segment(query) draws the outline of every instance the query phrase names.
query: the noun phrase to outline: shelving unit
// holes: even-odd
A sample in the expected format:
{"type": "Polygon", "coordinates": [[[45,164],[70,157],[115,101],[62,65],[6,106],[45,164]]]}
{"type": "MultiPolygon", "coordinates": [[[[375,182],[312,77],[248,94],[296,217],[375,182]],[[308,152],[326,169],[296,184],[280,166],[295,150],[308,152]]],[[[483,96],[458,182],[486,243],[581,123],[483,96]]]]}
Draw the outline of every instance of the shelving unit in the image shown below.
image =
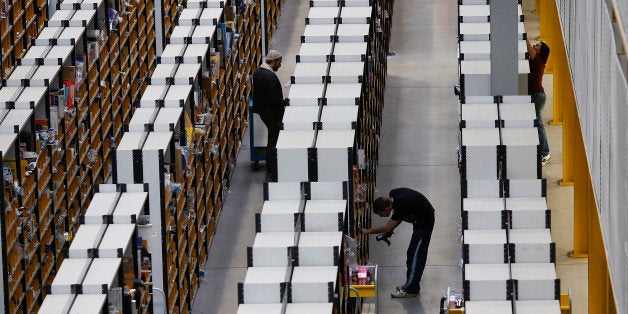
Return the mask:
{"type": "Polygon", "coordinates": [[[3,4],[0,10],[0,40],[2,44],[1,50],[2,64],[2,72],[0,76],[3,79],[8,78],[19,63],[19,59],[23,57],[25,53],[32,45],[32,40],[38,36],[44,27],[47,17],[48,5],[46,1],[42,0],[33,1],[27,0],[10,0],[3,4]]]}
{"type": "MultiPolygon", "coordinates": [[[[555,270],[555,246],[550,236],[551,216],[545,197],[545,182],[542,178],[541,158],[537,127],[538,123],[531,98],[527,94],[527,75],[529,71],[522,17],[517,21],[518,31],[512,24],[512,38],[518,40],[517,57],[510,61],[492,57],[491,49],[493,37],[489,38],[492,5],[459,3],[459,56],[460,104],[459,165],[462,189],[462,252],[465,313],[515,313],[535,311],[546,313],[560,313],[560,283],[555,270]],[[507,61],[517,65],[512,75],[518,76],[513,89],[522,95],[492,95],[495,66],[505,66],[507,61]]],[[[521,17],[521,4],[517,8],[521,17]]]]}
{"type": "Polygon", "coordinates": [[[68,312],[100,311],[110,303],[126,311],[128,304],[121,301],[124,289],[139,288],[142,294],[134,305],[141,313],[159,311],[161,301],[152,299],[152,289],[146,283],[153,282],[168,295],[167,307],[170,313],[188,312],[199,284],[199,270],[206,258],[245,129],[251,86],[247,83],[262,58],[262,19],[269,30],[274,29],[282,1],[268,1],[267,11],[261,11],[261,0],[235,7],[220,0],[180,1],[136,1],[68,0],[58,3],[54,13],[48,18],[46,1],[15,0],[3,17],[7,23],[0,23],[3,86],[0,92],[0,152],[5,173],[1,232],[3,280],[0,289],[4,296],[0,305],[5,313],[54,312],[63,309],[68,312]],[[72,261],[83,260],[85,271],[77,273],[72,261]],[[148,233],[147,221],[155,223],[156,229],[148,233]],[[107,285],[109,293],[102,291],[103,284],[107,285]],[[111,180],[115,185],[102,184],[111,180]]]}
{"type": "Polygon", "coordinates": [[[9,169],[7,178],[2,228],[2,236],[12,241],[1,248],[5,257],[2,269],[12,269],[3,274],[3,313],[29,313],[38,311],[47,292],[42,288],[52,283],[64,259],[64,253],[79,227],[79,217],[85,213],[97,185],[111,177],[112,150],[121,138],[123,121],[130,119],[131,99],[143,85],[123,85],[122,72],[129,77],[128,81],[139,82],[150,68],[148,61],[155,62],[154,35],[151,12],[152,2],[137,1],[131,6],[115,2],[74,0],[58,3],[55,13],[48,18],[46,1],[13,1],[2,16],[0,31],[2,35],[3,86],[0,90],[5,132],[16,133],[13,139],[5,138],[3,144],[16,146],[5,152],[3,167],[9,169]],[[122,16],[119,22],[108,19],[109,5],[122,16]],[[129,58],[119,58],[121,53],[126,56],[126,49],[130,49],[129,58]],[[126,94],[131,95],[123,107],[126,94]]]}
{"type": "Polygon", "coordinates": [[[261,59],[260,45],[261,35],[255,16],[259,14],[259,4],[249,4],[241,14],[235,14],[234,6],[226,6],[220,1],[188,2],[176,21],[184,24],[172,26],[172,32],[166,36],[163,52],[156,59],[157,64],[152,74],[146,78],[146,90],[133,102],[135,109],[115,153],[114,181],[120,183],[145,183],[148,193],[148,206],[143,212],[149,224],[141,228],[139,235],[145,242],[144,247],[151,252],[150,267],[141,269],[143,280],[152,282],[166,293],[166,305],[159,300],[151,300],[150,311],[160,312],[164,306],[171,313],[188,313],[199,284],[199,270],[206,258],[239,147],[244,130],[243,117],[248,116],[248,98],[251,88],[245,83],[261,59]],[[240,38],[233,38],[233,33],[239,34],[240,38]]]}
{"type": "Polygon", "coordinates": [[[360,227],[370,225],[370,206],[374,194],[377,145],[383,102],[389,20],[392,14],[392,2],[385,1],[371,5],[368,1],[312,1],[305,28],[287,100],[289,104],[284,115],[275,153],[277,162],[276,182],[266,183],[264,192],[265,202],[261,213],[256,216],[257,235],[253,246],[249,248],[247,277],[238,285],[239,313],[246,313],[254,306],[267,306],[259,303],[274,302],[268,310],[279,304],[280,314],[295,311],[304,302],[316,302],[321,310],[345,313],[353,311],[354,302],[350,302],[345,261],[340,258],[345,246],[343,235],[351,236],[358,242],[357,263],[365,263],[368,259],[368,239],[359,232],[360,227]],[[254,278],[267,276],[269,281],[264,283],[264,289],[255,290],[254,278]]]}
{"type": "Polygon", "coordinates": [[[16,66],[16,70],[5,82],[9,86],[2,89],[0,99],[3,104],[2,117],[0,131],[3,135],[3,158],[2,162],[5,175],[3,185],[5,189],[3,206],[2,237],[6,242],[2,245],[3,262],[1,267],[6,270],[3,274],[3,311],[9,313],[23,313],[36,310],[42,294],[42,286],[50,277],[54,264],[45,262],[54,259],[50,247],[54,242],[52,227],[54,211],[52,200],[51,183],[53,175],[50,157],[53,150],[48,146],[54,144],[44,138],[52,138],[52,133],[48,133],[48,118],[50,114],[50,108],[47,104],[47,90],[59,88],[59,66],[16,66]]]}
{"type": "Polygon", "coordinates": [[[263,1],[263,9],[264,10],[262,18],[264,31],[263,32],[263,39],[264,43],[263,45],[266,51],[260,51],[265,56],[268,51],[270,46],[271,40],[276,30],[276,26],[281,13],[281,10],[284,0],[260,0],[263,1]]]}
{"type": "Polygon", "coordinates": [[[135,279],[140,278],[139,271],[140,261],[146,256],[138,249],[138,226],[133,223],[129,224],[124,221],[114,222],[113,212],[120,206],[126,207],[127,211],[136,212],[144,207],[145,197],[144,185],[126,185],[104,184],[99,186],[85,214],[80,217],[81,225],[69,246],[63,249],[64,260],[51,283],[44,286],[47,296],[42,303],[40,312],[53,313],[61,308],[65,309],[64,313],[87,313],[99,312],[109,305],[124,312],[148,308],[147,289],[140,289],[138,295],[128,295],[129,289],[142,287],[136,287],[135,279]],[[126,201],[130,196],[136,200],[132,203],[126,201]],[[135,205],[134,209],[129,205],[135,205]]]}

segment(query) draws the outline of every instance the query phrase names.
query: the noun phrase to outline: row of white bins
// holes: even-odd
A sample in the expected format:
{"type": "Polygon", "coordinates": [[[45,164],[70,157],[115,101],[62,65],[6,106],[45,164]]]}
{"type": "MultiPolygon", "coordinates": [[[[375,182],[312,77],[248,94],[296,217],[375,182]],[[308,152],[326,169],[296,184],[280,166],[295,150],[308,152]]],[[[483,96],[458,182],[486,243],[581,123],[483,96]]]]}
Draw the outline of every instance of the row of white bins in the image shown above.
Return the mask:
{"type": "Polygon", "coordinates": [[[339,269],[343,239],[350,202],[347,183],[355,153],[356,125],[363,81],[366,73],[365,65],[368,39],[373,8],[368,1],[326,1],[314,0],[311,4],[294,73],[291,78],[290,91],[276,150],[277,158],[277,182],[265,183],[265,200],[261,213],[255,215],[257,232],[253,246],[248,249],[248,269],[244,282],[239,284],[239,314],[250,313],[333,313],[339,298],[339,269]]]}
{"type": "Polygon", "coordinates": [[[560,313],[560,281],[557,277],[555,266],[556,247],[550,236],[551,215],[546,202],[546,182],[542,177],[541,158],[537,127],[541,121],[536,121],[535,109],[527,90],[527,76],[529,72],[522,15],[519,4],[519,34],[511,34],[518,37],[518,59],[520,80],[520,95],[491,96],[491,70],[490,35],[490,5],[482,1],[465,0],[459,3],[459,61],[461,94],[459,112],[460,134],[460,158],[462,197],[463,254],[463,284],[465,300],[465,313],[480,313],[484,314],[501,313],[560,313]]]}

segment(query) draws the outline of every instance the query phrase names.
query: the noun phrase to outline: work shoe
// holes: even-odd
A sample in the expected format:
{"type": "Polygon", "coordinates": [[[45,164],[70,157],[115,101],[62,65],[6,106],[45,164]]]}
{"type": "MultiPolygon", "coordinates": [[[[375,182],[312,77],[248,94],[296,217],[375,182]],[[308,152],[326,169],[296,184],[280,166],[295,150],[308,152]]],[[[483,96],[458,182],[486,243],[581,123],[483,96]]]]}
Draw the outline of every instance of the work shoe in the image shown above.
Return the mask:
{"type": "Polygon", "coordinates": [[[391,295],[392,298],[413,298],[417,297],[417,294],[415,293],[409,293],[402,289],[396,289],[391,295]]]}
{"type": "MultiPolygon", "coordinates": [[[[395,287],[395,291],[404,291],[405,289],[404,290],[405,285],[400,285],[402,286],[397,286],[395,287]]],[[[417,294],[420,294],[420,288],[419,286],[419,292],[418,290],[417,294]]]]}
{"type": "Polygon", "coordinates": [[[542,157],[542,166],[544,166],[549,162],[551,158],[551,154],[549,152],[548,154],[542,157]]]}
{"type": "Polygon", "coordinates": [[[266,173],[265,176],[265,182],[273,182],[275,181],[273,175],[269,173],[266,173]]]}

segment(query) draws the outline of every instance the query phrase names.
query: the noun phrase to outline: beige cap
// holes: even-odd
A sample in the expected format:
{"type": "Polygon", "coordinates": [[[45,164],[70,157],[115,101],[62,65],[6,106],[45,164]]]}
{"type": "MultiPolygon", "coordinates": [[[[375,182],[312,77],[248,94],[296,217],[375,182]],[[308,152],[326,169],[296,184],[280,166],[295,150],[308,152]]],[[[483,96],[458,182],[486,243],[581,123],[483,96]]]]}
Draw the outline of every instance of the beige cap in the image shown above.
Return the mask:
{"type": "Polygon", "coordinates": [[[282,56],[278,51],[274,50],[270,50],[266,56],[265,60],[268,61],[272,61],[276,60],[280,58],[282,58],[282,56]]]}

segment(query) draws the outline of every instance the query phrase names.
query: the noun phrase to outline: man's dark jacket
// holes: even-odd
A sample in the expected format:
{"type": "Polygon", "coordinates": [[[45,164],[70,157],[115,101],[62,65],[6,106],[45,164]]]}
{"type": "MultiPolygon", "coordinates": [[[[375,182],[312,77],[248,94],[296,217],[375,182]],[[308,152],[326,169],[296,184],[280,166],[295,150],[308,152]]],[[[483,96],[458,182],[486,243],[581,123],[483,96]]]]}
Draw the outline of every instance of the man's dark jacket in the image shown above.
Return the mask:
{"type": "Polygon", "coordinates": [[[254,112],[267,117],[281,121],[284,111],[285,110],[281,84],[276,74],[270,70],[260,66],[255,72],[253,76],[253,93],[254,99],[253,108],[254,112]]]}

